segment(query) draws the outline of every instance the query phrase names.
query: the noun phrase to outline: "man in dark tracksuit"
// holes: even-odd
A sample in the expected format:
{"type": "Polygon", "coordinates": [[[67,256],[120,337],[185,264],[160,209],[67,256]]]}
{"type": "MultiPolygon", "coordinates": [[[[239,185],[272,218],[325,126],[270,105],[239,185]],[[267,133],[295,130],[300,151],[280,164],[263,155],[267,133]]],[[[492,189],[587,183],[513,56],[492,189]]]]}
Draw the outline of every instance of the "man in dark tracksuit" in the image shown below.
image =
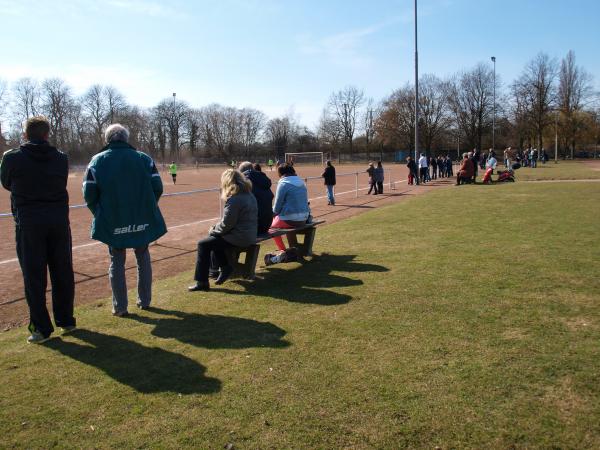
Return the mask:
{"type": "Polygon", "coordinates": [[[67,187],[68,171],[68,157],[47,143],[50,128],[47,120],[42,117],[32,117],[27,122],[25,132],[26,143],[19,148],[4,153],[0,167],[0,175],[2,186],[11,192],[11,207],[16,226],[16,249],[24,280],[26,298],[30,311],[29,337],[28,342],[40,343],[46,340],[54,330],[46,305],[47,271],[49,269],[52,286],[52,304],[55,324],[68,332],[75,328],[75,319],[73,315],[74,299],[74,282],[67,187]]]}

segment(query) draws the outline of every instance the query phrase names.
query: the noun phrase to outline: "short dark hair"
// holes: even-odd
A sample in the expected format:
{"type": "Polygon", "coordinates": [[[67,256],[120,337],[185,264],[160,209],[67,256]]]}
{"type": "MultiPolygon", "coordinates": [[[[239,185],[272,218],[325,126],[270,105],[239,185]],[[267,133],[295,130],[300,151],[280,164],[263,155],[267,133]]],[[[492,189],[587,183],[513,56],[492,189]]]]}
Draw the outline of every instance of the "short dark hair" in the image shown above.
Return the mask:
{"type": "Polygon", "coordinates": [[[254,163],[253,168],[253,170],[260,172],[262,171],[261,168],[260,164],[258,163],[254,163]]]}
{"type": "Polygon", "coordinates": [[[28,140],[44,140],[48,137],[50,130],[50,125],[47,119],[43,116],[35,116],[28,119],[25,124],[25,134],[28,140]]]}
{"type": "Polygon", "coordinates": [[[277,169],[279,176],[289,175],[291,176],[296,175],[296,173],[292,165],[288,163],[286,163],[279,165],[277,169]]]}

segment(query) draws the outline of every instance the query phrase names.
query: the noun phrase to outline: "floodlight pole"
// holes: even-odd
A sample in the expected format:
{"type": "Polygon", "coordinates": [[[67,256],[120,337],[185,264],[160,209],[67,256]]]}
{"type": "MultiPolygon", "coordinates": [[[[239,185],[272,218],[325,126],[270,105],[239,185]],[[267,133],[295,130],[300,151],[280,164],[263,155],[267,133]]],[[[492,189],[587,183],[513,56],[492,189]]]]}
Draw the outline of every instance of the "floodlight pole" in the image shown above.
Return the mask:
{"type": "MultiPolygon", "coordinates": [[[[415,164],[418,164],[419,138],[419,97],[418,74],[418,32],[417,9],[417,0],[414,0],[414,20],[415,42],[415,122],[414,126],[415,130],[415,134],[414,138],[415,142],[414,155],[415,153],[415,164]]],[[[418,175],[417,178],[418,181],[418,175]]]]}
{"type": "Polygon", "coordinates": [[[496,57],[492,55],[491,60],[492,60],[494,69],[493,70],[493,116],[492,137],[492,149],[495,153],[495,128],[496,106],[496,57]]]}
{"type": "MultiPolygon", "coordinates": [[[[172,102],[173,110],[173,117],[175,114],[176,96],[176,94],[174,91],[172,95],[173,97],[173,104],[172,102]]],[[[178,164],[179,162],[179,152],[178,143],[176,143],[176,149],[175,147],[176,152],[175,159],[178,164]]]]}

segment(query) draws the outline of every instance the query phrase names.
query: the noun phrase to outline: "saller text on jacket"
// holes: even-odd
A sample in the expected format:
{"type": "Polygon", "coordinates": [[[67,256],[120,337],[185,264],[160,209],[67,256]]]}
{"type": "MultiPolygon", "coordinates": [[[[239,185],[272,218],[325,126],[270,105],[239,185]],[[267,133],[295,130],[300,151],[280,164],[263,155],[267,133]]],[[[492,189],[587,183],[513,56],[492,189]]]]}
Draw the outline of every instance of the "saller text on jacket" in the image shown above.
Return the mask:
{"type": "Polygon", "coordinates": [[[132,224],[127,227],[117,228],[114,229],[114,233],[112,234],[119,234],[132,233],[144,231],[149,225],[150,224],[138,225],[132,224]]]}

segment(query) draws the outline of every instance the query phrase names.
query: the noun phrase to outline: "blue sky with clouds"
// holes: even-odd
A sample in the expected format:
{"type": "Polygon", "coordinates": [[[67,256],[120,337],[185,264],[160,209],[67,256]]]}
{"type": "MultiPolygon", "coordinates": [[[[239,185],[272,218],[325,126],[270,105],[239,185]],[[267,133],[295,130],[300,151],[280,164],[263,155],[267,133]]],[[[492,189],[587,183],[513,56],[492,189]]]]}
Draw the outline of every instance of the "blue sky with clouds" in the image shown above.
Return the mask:
{"type": "MultiPolygon", "coordinates": [[[[1,37],[0,78],[11,81],[23,76],[38,78],[62,77],[80,94],[93,82],[114,85],[124,93],[130,102],[150,107],[174,93],[195,107],[215,102],[238,107],[252,106],[274,116],[291,111],[305,124],[314,126],[331,92],[350,84],[363,88],[366,94],[377,101],[413,78],[413,0],[211,0],[53,0],[0,0],[1,37]]],[[[432,73],[443,77],[482,61],[489,62],[492,55],[497,56],[497,72],[504,82],[511,82],[527,62],[541,50],[560,59],[570,48],[576,52],[577,61],[593,75],[595,86],[600,89],[600,30],[600,0],[419,0],[419,44],[421,73],[432,73]]]]}

